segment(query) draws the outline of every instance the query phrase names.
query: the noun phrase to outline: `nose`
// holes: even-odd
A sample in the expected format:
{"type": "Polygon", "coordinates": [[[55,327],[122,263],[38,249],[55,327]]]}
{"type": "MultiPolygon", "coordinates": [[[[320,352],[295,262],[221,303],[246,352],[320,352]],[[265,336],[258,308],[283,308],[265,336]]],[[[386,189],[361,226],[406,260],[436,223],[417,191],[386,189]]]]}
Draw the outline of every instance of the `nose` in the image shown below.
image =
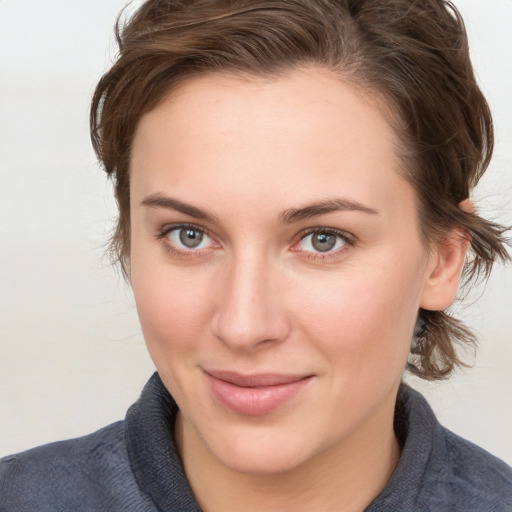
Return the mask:
{"type": "Polygon", "coordinates": [[[232,260],[230,266],[226,268],[218,282],[218,298],[212,320],[211,326],[214,336],[235,351],[240,352],[249,351],[266,346],[277,344],[285,340],[289,333],[290,327],[282,297],[280,286],[279,272],[272,264],[263,258],[252,255],[241,256],[232,260]]]}

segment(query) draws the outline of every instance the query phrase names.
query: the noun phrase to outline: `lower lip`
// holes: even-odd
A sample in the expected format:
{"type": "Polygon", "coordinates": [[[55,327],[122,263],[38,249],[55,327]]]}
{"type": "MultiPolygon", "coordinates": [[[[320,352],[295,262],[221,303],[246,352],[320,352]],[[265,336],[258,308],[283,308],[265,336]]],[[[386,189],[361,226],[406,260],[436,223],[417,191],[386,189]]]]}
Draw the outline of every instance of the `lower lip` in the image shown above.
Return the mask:
{"type": "Polygon", "coordinates": [[[211,391],[214,396],[219,403],[229,409],[239,414],[251,416],[259,416],[267,414],[281,407],[291,400],[307,386],[313,377],[308,377],[292,382],[278,385],[255,387],[242,387],[216,378],[207,374],[211,391]]]}

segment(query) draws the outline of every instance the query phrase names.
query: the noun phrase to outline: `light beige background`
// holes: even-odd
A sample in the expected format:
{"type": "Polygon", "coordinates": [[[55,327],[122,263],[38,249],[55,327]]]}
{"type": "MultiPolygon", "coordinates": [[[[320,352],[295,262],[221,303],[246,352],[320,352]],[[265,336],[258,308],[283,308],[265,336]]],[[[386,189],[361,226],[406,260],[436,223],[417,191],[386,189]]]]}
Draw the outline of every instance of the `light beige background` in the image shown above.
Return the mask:
{"type": "MultiPolygon", "coordinates": [[[[85,434],[123,417],[153,370],[143,342],[130,290],[114,272],[102,252],[115,214],[110,185],[96,163],[88,138],[88,103],[95,83],[109,63],[113,47],[112,22],[126,0],[2,0],[0,8],[0,455],[54,440],[85,434]]],[[[463,313],[471,325],[479,332],[481,345],[474,367],[441,384],[428,385],[411,378],[413,385],[423,390],[444,424],[512,464],[512,268],[497,268],[482,298],[463,313]]],[[[512,0],[456,0],[468,24],[473,57],[479,78],[495,114],[497,142],[496,155],[487,177],[475,195],[484,209],[503,223],[512,224],[512,0]]]]}

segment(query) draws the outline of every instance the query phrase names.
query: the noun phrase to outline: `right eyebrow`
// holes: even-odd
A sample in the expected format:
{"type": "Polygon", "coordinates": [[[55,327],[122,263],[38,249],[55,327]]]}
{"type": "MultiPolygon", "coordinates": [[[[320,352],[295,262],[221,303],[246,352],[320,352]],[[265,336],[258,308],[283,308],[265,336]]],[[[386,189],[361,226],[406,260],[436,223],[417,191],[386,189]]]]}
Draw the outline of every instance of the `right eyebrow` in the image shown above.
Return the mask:
{"type": "Polygon", "coordinates": [[[199,220],[207,221],[211,223],[219,222],[216,216],[202,209],[174,198],[158,193],[157,193],[146,196],[140,204],[143,206],[164,209],[173,210],[195,218],[199,220]]]}

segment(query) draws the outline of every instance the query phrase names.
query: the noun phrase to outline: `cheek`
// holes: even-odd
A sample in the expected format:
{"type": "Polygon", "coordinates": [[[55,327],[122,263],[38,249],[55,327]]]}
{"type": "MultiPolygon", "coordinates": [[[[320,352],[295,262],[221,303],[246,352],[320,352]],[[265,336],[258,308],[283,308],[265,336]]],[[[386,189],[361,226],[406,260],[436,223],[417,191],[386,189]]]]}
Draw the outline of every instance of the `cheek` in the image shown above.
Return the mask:
{"type": "Polygon", "coordinates": [[[389,258],[390,263],[357,268],[348,268],[339,274],[312,285],[301,287],[306,292],[295,295],[296,304],[294,310],[303,312],[298,319],[309,339],[316,339],[316,346],[330,360],[345,370],[337,373],[342,378],[350,374],[352,378],[371,373],[377,375],[387,370],[402,371],[409,349],[419,303],[421,285],[420,268],[413,259],[410,264],[397,265],[393,264],[394,258],[389,258]]]}
{"type": "Polygon", "coordinates": [[[210,313],[210,304],[208,292],[211,288],[205,280],[206,276],[192,276],[185,272],[173,272],[171,267],[152,265],[139,266],[137,271],[132,274],[132,286],[136,302],[138,314],[148,349],[153,357],[178,351],[185,352],[193,347],[203,336],[204,331],[209,328],[207,320],[210,313]]]}

